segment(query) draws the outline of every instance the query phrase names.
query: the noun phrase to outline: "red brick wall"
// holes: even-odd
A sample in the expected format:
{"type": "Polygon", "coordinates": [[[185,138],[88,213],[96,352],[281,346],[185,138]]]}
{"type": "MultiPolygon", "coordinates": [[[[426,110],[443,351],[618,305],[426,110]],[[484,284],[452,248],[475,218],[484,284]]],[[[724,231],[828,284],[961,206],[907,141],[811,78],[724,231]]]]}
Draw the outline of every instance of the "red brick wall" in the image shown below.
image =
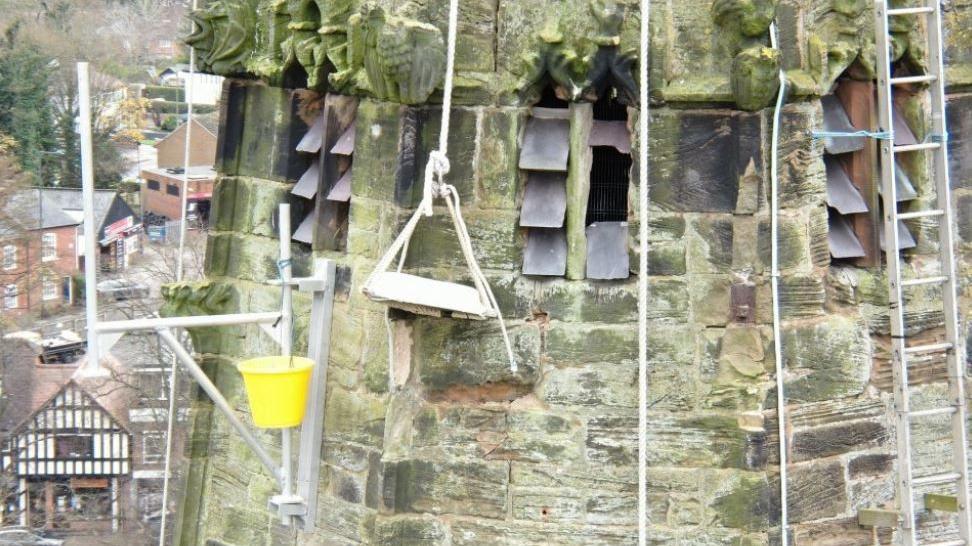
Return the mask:
{"type": "Polygon", "coordinates": [[[10,314],[18,316],[33,311],[54,311],[70,303],[64,299],[62,292],[63,277],[72,277],[78,272],[77,226],[66,226],[52,229],[29,231],[22,239],[15,241],[0,242],[0,260],[2,259],[2,248],[8,245],[17,247],[16,267],[10,270],[4,269],[1,260],[0,263],[0,314],[10,314]],[[54,233],[57,237],[57,254],[55,259],[43,260],[42,242],[44,233],[54,233]],[[9,284],[16,284],[19,288],[17,308],[7,309],[3,291],[9,284]],[[43,300],[43,281],[45,277],[51,278],[57,284],[57,297],[50,300],[43,300]]]}
{"type": "MultiPolygon", "coordinates": [[[[141,202],[143,212],[148,212],[165,217],[171,220],[181,219],[180,209],[181,203],[181,196],[171,195],[167,192],[167,185],[172,184],[181,189],[182,182],[179,178],[166,176],[158,173],[143,171],[141,176],[146,180],[141,189],[141,202]],[[149,189],[149,181],[159,182],[159,190],[149,189]]],[[[213,180],[189,180],[189,197],[196,193],[213,193],[213,180]]]]}

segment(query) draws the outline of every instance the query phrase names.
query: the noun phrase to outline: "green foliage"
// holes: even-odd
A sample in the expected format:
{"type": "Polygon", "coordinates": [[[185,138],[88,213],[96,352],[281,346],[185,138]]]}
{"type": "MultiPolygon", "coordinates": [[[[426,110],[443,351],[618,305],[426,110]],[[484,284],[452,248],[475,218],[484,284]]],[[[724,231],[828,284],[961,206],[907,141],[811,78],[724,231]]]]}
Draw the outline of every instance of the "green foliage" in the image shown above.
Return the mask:
{"type": "Polygon", "coordinates": [[[17,142],[16,152],[23,169],[41,177],[46,154],[52,150],[54,142],[54,127],[48,95],[51,59],[27,47],[18,47],[13,41],[13,36],[8,36],[8,40],[0,49],[0,132],[7,134],[17,142]]]}
{"type": "MultiPolygon", "coordinates": [[[[188,110],[188,103],[184,102],[158,101],[153,101],[149,110],[158,114],[185,114],[188,110]]],[[[215,111],[215,107],[210,105],[194,105],[194,113],[201,114],[211,113],[215,111]]]]}
{"type": "Polygon", "coordinates": [[[185,93],[183,87],[178,87],[154,85],[149,85],[144,88],[143,95],[144,97],[152,100],[159,99],[172,102],[185,102],[185,93]]]}
{"type": "Polygon", "coordinates": [[[170,132],[174,130],[178,127],[179,123],[178,119],[172,115],[166,115],[159,126],[161,130],[170,132]]]}

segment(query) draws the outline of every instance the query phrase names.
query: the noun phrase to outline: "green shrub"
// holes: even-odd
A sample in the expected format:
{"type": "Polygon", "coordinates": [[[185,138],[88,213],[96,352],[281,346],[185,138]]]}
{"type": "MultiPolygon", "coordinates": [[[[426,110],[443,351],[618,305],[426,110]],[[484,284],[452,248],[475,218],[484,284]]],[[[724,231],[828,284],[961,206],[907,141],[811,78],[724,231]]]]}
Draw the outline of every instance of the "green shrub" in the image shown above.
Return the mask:
{"type": "Polygon", "coordinates": [[[185,99],[185,95],[184,88],[180,87],[176,87],[155,85],[147,85],[144,90],[144,97],[152,100],[157,99],[161,99],[172,102],[183,102],[185,99]]]}

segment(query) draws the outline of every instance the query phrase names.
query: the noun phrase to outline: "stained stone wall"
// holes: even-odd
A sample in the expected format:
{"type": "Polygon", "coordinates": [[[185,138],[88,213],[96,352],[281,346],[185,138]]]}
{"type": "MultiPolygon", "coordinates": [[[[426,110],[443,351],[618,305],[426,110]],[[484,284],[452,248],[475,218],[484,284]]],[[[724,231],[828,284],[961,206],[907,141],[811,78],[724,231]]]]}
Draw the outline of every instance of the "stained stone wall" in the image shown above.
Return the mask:
{"type": "MultiPolygon", "coordinates": [[[[637,8],[632,2],[612,8],[577,0],[554,3],[462,1],[457,105],[452,114],[450,182],[458,187],[475,249],[507,319],[521,368],[510,374],[496,324],[392,314],[392,369],[383,308],[360,294],[361,284],[415,205],[422,167],[438,136],[438,81],[392,81],[364,51],[381,51],[380,36],[409,36],[403,57],[437,67],[441,59],[413,52],[440,46],[446,3],[221,1],[195,17],[202,27],[193,39],[208,70],[233,76],[234,98],[223,103],[220,160],[207,260],[207,284],[169,288],[167,313],[267,310],[276,307],[279,295],[259,282],[276,275],[276,205],[290,201],[297,226],[310,205],[289,192],[310,160],[292,151],[328,92],[358,96],[354,166],[346,251],[330,251],[294,244],[295,274],[306,274],[315,255],[338,260],[340,281],[334,313],[316,534],[304,535],[278,525],[264,509],[274,485],[205,399],[196,403],[190,487],[177,530],[183,545],[384,544],[633,544],[637,536],[637,281],[574,281],[521,276],[524,234],[517,224],[525,179],[516,165],[529,107],[548,82],[572,102],[590,101],[603,80],[584,54],[617,43],[611,66],[622,75],[636,67],[637,8]],[[286,89],[305,75],[314,91],[286,89]]],[[[819,97],[846,68],[864,80],[871,77],[870,2],[781,0],[653,2],[652,29],[651,189],[649,341],[649,513],[652,544],[759,546],[775,543],[779,533],[778,446],[770,289],[769,157],[775,72],[781,61],[796,86],[783,113],[780,152],[781,299],[790,456],[790,511],[795,545],[872,545],[872,532],[855,525],[858,508],[891,504],[894,457],[886,282],[881,270],[830,263],[823,145],[808,136],[823,123],[819,97]],[[783,57],[766,50],[768,23],[779,16],[783,57]]],[[[972,275],[972,101],[972,56],[967,47],[972,2],[949,3],[950,147],[965,296],[972,275]]],[[[245,417],[246,409],[233,361],[274,350],[255,328],[194,331],[195,349],[205,355],[209,373],[245,417]]],[[[447,218],[441,213],[419,226],[406,264],[411,271],[462,281],[461,258],[447,218]]],[[[930,469],[945,462],[948,430],[943,423],[916,436],[919,467],[930,469]]],[[[917,405],[942,403],[942,362],[916,363],[917,405]]],[[[908,254],[908,273],[928,270],[935,247],[933,225],[913,225],[919,247],[908,254]]],[[[921,293],[914,300],[915,333],[931,339],[941,335],[941,317],[921,293]]],[[[920,26],[895,28],[896,51],[905,62],[920,64],[920,26]]],[[[926,165],[916,164],[913,179],[923,204],[933,196],[926,165]]],[[[298,351],[306,343],[307,299],[297,297],[298,351]]],[[[922,515],[930,535],[950,536],[936,515],[922,515]]],[[[923,101],[915,99],[907,111],[918,133],[923,101]]],[[[637,187],[631,186],[629,217],[637,234],[637,187]]],[[[625,79],[610,80],[624,95],[625,79]]]]}

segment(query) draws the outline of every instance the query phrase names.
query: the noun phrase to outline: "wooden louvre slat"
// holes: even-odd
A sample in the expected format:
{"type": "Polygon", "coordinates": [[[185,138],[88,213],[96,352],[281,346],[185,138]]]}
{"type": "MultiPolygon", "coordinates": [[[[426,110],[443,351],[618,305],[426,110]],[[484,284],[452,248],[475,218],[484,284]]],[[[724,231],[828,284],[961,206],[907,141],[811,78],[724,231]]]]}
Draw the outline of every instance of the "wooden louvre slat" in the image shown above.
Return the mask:
{"type": "Polygon", "coordinates": [[[565,119],[550,119],[533,117],[528,120],[519,161],[519,168],[524,170],[555,171],[566,172],[567,168],[569,152],[569,140],[570,122],[565,119]]]}
{"type": "Polygon", "coordinates": [[[526,247],[524,254],[523,275],[554,276],[563,276],[566,272],[567,246],[566,233],[563,229],[533,228],[528,231],[526,247]]]}
{"type": "Polygon", "coordinates": [[[852,227],[846,218],[833,209],[828,209],[829,213],[829,222],[828,239],[831,256],[838,259],[853,258],[857,258],[864,257],[866,254],[864,249],[854,232],[852,227]]]}
{"type": "Polygon", "coordinates": [[[318,153],[321,149],[324,130],[324,116],[323,113],[316,118],[304,136],[297,145],[296,150],[299,152],[314,154],[318,153]]]}
{"type": "Polygon", "coordinates": [[[334,185],[327,196],[327,200],[341,202],[349,202],[351,197],[351,183],[353,166],[347,170],[334,185]]]}
{"type": "Polygon", "coordinates": [[[625,279],[630,276],[630,268],[628,247],[629,229],[628,222],[596,222],[586,227],[587,245],[587,278],[602,280],[625,279]]]}
{"type": "Polygon", "coordinates": [[[566,174],[553,172],[531,172],[527,180],[520,220],[520,225],[526,227],[558,228],[563,226],[565,217],[567,197],[566,188],[566,174]]]}
{"type": "Polygon", "coordinates": [[[892,122],[894,133],[894,145],[901,146],[913,145],[919,142],[904,117],[897,104],[892,106],[892,122]]]}
{"type": "Polygon", "coordinates": [[[868,207],[863,198],[838,160],[831,156],[825,156],[825,160],[827,179],[827,204],[842,214],[851,214],[868,212],[868,207]]]}
{"type": "Polygon", "coordinates": [[[315,159],[311,164],[307,171],[300,178],[291,191],[292,194],[308,199],[312,199],[317,194],[320,178],[319,162],[315,159]]]}
{"type": "MultiPolygon", "coordinates": [[[[858,131],[852,124],[840,100],[835,95],[828,95],[821,98],[823,109],[823,122],[824,130],[828,132],[851,133],[858,131]]],[[[865,137],[825,137],[824,141],[825,151],[830,154],[839,154],[859,151],[865,147],[865,137]]]]}
{"type": "Polygon", "coordinates": [[[588,146],[611,146],[623,154],[631,154],[631,135],[629,130],[625,121],[612,121],[594,120],[588,141],[588,146]]]}
{"type": "MultiPolygon", "coordinates": [[[[899,220],[898,223],[898,228],[899,250],[905,250],[916,247],[917,243],[912,234],[904,222],[899,220]]],[[[883,222],[879,224],[880,247],[882,251],[886,251],[886,245],[883,222]]]]}
{"type": "Polygon", "coordinates": [[[352,155],[354,151],[355,138],[356,134],[355,124],[353,122],[341,136],[330,151],[332,154],[341,155],[352,155]]]}

